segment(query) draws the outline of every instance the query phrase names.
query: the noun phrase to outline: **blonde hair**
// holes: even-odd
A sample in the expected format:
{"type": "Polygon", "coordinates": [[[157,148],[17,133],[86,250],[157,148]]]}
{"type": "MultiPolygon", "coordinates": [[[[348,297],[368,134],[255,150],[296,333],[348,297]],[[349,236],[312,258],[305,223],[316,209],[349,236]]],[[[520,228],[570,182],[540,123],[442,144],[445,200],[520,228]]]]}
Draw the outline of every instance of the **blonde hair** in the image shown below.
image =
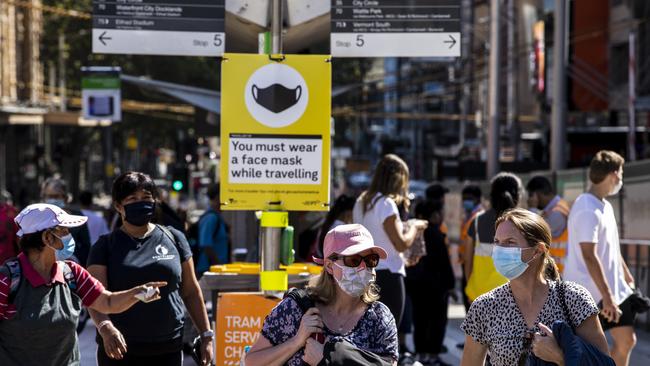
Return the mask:
{"type": "Polygon", "coordinates": [[[392,154],[387,154],[377,164],[372,180],[368,189],[361,194],[362,211],[364,214],[373,208],[376,201],[375,196],[379,193],[394,200],[398,206],[402,204],[408,206],[409,202],[407,197],[408,193],[409,169],[406,163],[396,155],[392,154]]]}
{"type": "Polygon", "coordinates": [[[552,237],[550,228],[546,222],[541,216],[521,208],[516,208],[505,212],[496,220],[495,228],[499,226],[502,222],[508,221],[513,224],[516,228],[524,237],[527,243],[531,247],[543,243],[546,249],[543,253],[543,264],[540,268],[540,274],[543,272],[546,278],[553,280],[558,280],[560,276],[554,260],[549,254],[549,250],[551,245],[552,237]]]}
{"type": "MultiPolygon", "coordinates": [[[[328,304],[334,301],[336,296],[336,282],[332,275],[323,267],[321,274],[312,278],[306,287],[307,292],[313,300],[327,304],[328,304]]],[[[371,304],[379,299],[379,288],[373,281],[366,289],[364,293],[359,297],[365,304],[371,304]]]]}

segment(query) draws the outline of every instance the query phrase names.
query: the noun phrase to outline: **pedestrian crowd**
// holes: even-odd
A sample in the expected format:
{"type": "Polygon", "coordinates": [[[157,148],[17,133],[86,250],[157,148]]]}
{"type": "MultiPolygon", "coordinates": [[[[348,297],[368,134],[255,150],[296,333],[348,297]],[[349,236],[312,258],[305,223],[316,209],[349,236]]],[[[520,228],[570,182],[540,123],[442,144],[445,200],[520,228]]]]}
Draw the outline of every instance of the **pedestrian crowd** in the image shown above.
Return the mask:
{"type": "MultiPolygon", "coordinates": [[[[650,302],[635,286],[634,279],[622,256],[616,219],[609,198],[622,188],[624,159],[613,151],[599,151],[589,165],[589,188],[571,204],[557,194],[549,178],[537,175],[524,184],[518,176],[504,171],[492,178],[486,201],[479,186],[468,184],[461,191],[462,211],[457,259],[450,246],[445,218],[446,187],[435,182],[418,198],[409,193],[409,167],[396,154],[385,155],[377,164],[368,188],[357,197],[340,195],[303,250],[298,249],[323,268],[304,289],[290,290],[266,318],[258,338],[241,360],[247,365],[448,365],[442,358],[450,298],[464,303],[467,314],[461,326],[464,336],[462,365],[543,365],[586,364],[627,366],[636,341],[634,326],[636,315],[649,309],[650,302]],[[457,294],[454,264],[460,264],[461,299],[457,294]],[[412,334],[414,349],[407,347],[406,334],[412,334]],[[612,337],[609,345],[604,332],[612,337]]],[[[193,348],[196,362],[205,366],[214,362],[214,338],[198,279],[212,265],[231,262],[230,227],[221,215],[218,184],[207,188],[208,208],[192,226],[184,223],[162,198],[161,191],[147,174],[129,171],[117,177],[112,186],[112,217],[107,219],[93,204],[93,193],[83,192],[73,207],[65,181],[53,177],[42,184],[41,201],[17,211],[7,194],[0,196],[0,326],[0,365],[79,365],[78,333],[90,317],[96,327],[97,365],[182,365],[185,328],[191,320],[198,333],[193,348]]]]}
{"type": "MultiPolygon", "coordinates": [[[[524,185],[517,175],[505,171],[491,179],[488,199],[484,203],[480,186],[467,184],[461,192],[463,218],[460,235],[459,260],[462,267],[462,292],[467,314],[461,328],[466,335],[461,365],[548,365],[581,364],[626,366],[635,343],[634,322],[636,315],[647,310],[650,301],[635,288],[634,280],[622,256],[615,217],[607,198],[618,193],[622,186],[624,159],[614,151],[599,151],[589,166],[590,188],[576,199],[572,206],[557,194],[548,178],[536,175],[524,185]],[[611,345],[606,342],[605,331],[611,334],[611,345]]],[[[378,357],[358,364],[448,365],[440,356],[447,351],[444,343],[449,299],[455,296],[455,280],[444,218],[447,189],[441,184],[431,184],[421,199],[412,200],[409,190],[409,168],[397,155],[386,155],[378,162],[368,188],[359,195],[349,217],[350,197],[338,197],[310,252],[315,253],[317,263],[326,264],[317,281],[339,284],[333,300],[321,297],[312,283],[304,296],[311,300],[305,311],[295,299],[284,299],[267,318],[259,338],[246,361],[249,365],[318,364],[355,364],[333,362],[331,351],[341,344],[350,343],[359,351],[378,357]],[[328,239],[337,242],[339,232],[354,231],[353,226],[359,224],[368,231],[372,239],[365,241],[365,247],[339,241],[328,249],[328,239]],[[383,328],[369,329],[364,326],[366,318],[358,313],[359,305],[371,319],[385,318],[383,324],[394,324],[395,331],[390,332],[383,328]],[[376,291],[388,314],[378,315],[374,303],[364,301],[363,289],[376,291]],[[326,335],[324,346],[310,337],[309,333],[326,335]],[[408,349],[404,338],[407,333],[412,333],[414,349],[408,349]],[[359,335],[359,329],[366,329],[369,334],[359,335]],[[383,249],[379,256],[376,247],[383,249]]],[[[354,352],[342,348],[337,359],[356,360],[354,352]]]]}
{"type": "Polygon", "coordinates": [[[199,365],[213,365],[213,332],[197,277],[207,266],[226,262],[228,229],[215,206],[215,186],[208,189],[211,206],[197,224],[199,233],[191,246],[185,234],[186,227],[171,208],[162,200],[159,189],[148,175],[138,172],[127,172],[116,178],[112,188],[112,208],[115,215],[107,221],[101,209],[94,205],[92,192],[81,192],[77,206],[71,205],[71,196],[65,181],[57,178],[47,179],[42,185],[40,202],[29,205],[19,212],[14,207],[8,194],[3,194],[0,203],[0,347],[0,365],[79,365],[80,359],[77,333],[82,331],[88,318],[92,318],[96,327],[97,365],[183,365],[183,348],[189,346],[183,336],[188,316],[199,334],[192,340],[193,356],[199,365]]]}

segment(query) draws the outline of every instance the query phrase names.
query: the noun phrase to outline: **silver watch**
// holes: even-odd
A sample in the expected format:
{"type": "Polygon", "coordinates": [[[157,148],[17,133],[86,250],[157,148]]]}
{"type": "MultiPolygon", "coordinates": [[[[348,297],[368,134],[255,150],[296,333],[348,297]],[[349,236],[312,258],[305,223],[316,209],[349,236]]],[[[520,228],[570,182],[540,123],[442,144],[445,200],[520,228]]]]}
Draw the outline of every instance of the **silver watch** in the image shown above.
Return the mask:
{"type": "Polygon", "coordinates": [[[208,330],[202,333],[201,334],[201,338],[208,338],[213,339],[214,337],[214,331],[212,330],[208,330]]]}

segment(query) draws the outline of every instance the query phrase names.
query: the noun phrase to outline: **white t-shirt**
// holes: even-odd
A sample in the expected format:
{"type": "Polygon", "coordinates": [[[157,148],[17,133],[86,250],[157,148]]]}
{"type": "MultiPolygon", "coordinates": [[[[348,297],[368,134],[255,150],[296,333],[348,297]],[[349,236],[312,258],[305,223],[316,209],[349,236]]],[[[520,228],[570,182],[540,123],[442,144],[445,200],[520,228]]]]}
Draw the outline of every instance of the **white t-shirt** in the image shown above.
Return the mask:
{"type": "Polygon", "coordinates": [[[633,291],[625,280],[621,259],[618,229],[613,209],[610,203],[606,200],[601,200],[589,193],[583,193],[576,200],[571,208],[568,220],[568,251],[564,273],[564,279],[578,283],[587,288],[597,303],[602,300],[602,296],[588,270],[581,251],[580,243],[596,243],[596,253],[601,262],[606,280],[617,304],[622,303],[633,291]]]}
{"type": "Polygon", "coordinates": [[[406,276],[403,258],[393,245],[384,229],[383,224],[386,219],[391,216],[396,215],[400,226],[401,222],[398,209],[396,204],[391,198],[378,194],[373,198],[374,206],[363,215],[363,203],[359,198],[356,202],[353,211],[353,221],[366,227],[371,234],[373,238],[375,245],[379,246],[386,250],[387,254],[387,258],[379,262],[377,269],[387,269],[394,273],[398,273],[406,276]]]}

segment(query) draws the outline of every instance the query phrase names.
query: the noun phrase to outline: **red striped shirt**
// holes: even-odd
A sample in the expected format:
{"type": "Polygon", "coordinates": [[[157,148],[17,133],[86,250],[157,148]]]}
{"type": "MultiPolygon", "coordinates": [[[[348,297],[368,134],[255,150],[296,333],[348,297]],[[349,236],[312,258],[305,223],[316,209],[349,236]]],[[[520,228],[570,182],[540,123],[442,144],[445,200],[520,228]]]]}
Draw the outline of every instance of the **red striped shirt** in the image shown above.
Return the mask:
{"type": "MultiPolygon", "coordinates": [[[[72,261],[66,261],[71,270],[76,283],[76,289],[73,290],[81,299],[84,306],[91,306],[94,302],[104,291],[104,286],[87,272],[84,268],[72,261]]],[[[56,281],[65,285],[62,262],[55,262],[52,268],[52,274],[48,283],[33,267],[23,252],[17,256],[20,263],[23,279],[26,279],[33,287],[46,286],[52,286],[56,281]]],[[[15,305],[9,303],[10,285],[11,279],[0,273],[0,320],[7,320],[14,317],[16,313],[15,305]]]]}

